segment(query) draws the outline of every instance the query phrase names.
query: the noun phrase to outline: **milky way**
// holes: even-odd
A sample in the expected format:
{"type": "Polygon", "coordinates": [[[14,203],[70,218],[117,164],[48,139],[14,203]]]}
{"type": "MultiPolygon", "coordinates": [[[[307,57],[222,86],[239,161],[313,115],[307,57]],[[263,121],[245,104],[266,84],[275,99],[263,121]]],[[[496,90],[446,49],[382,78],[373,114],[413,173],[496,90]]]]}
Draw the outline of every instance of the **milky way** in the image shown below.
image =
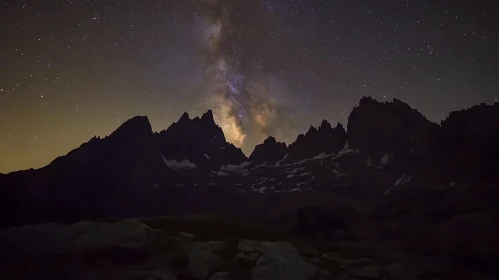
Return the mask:
{"type": "Polygon", "coordinates": [[[268,20],[268,11],[254,1],[243,2],[223,0],[197,2],[197,7],[204,25],[202,37],[206,54],[206,76],[207,82],[205,88],[208,97],[215,110],[216,121],[222,128],[228,140],[238,146],[248,148],[253,148],[244,146],[248,137],[252,145],[270,135],[280,136],[280,129],[275,123],[279,117],[283,117],[283,107],[272,88],[272,73],[267,66],[270,61],[269,57],[264,55],[262,48],[262,40],[268,36],[268,31],[263,28],[268,20]]]}

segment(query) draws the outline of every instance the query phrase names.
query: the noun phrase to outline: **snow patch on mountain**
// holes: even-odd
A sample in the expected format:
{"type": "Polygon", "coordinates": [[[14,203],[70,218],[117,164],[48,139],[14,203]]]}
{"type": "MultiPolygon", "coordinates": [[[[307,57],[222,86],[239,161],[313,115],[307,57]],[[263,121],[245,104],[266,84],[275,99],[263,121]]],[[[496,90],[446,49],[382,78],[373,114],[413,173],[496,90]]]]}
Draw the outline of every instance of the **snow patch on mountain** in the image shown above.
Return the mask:
{"type": "Polygon", "coordinates": [[[280,166],[281,163],[287,159],[289,155],[287,153],[283,158],[274,165],[274,166],[278,167],[276,166],[280,166]]]}
{"type": "Polygon", "coordinates": [[[341,157],[346,154],[353,153],[360,153],[360,151],[359,150],[355,150],[348,148],[348,142],[343,149],[339,151],[333,159],[334,160],[335,160],[341,157]]]}
{"type": "Polygon", "coordinates": [[[247,167],[251,165],[251,162],[243,162],[242,164],[236,165],[231,164],[226,166],[224,165],[221,166],[220,170],[222,171],[226,171],[240,174],[244,176],[245,176],[249,174],[249,170],[245,167],[247,167]]]}
{"type": "Polygon", "coordinates": [[[390,159],[388,154],[384,154],[384,156],[382,157],[380,161],[380,165],[384,165],[388,164],[390,159]]]}
{"type": "Polygon", "coordinates": [[[223,171],[219,170],[216,174],[216,175],[221,176],[228,176],[229,174],[223,171]]]}
{"type": "Polygon", "coordinates": [[[393,186],[396,186],[403,185],[409,182],[412,178],[412,176],[408,176],[405,174],[403,174],[394,184],[393,186]]]}
{"type": "Polygon", "coordinates": [[[304,170],[306,168],[302,167],[300,168],[295,168],[289,173],[294,174],[296,173],[304,170]]]}
{"type": "Polygon", "coordinates": [[[405,178],[406,174],[403,174],[394,184],[393,186],[399,186],[405,178]]]}
{"type": "Polygon", "coordinates": [[[387,195],[391,193],[396,190],[400,189],[402,186],[403,185],[409,182],[412,178],[412,176],[407,176],[406,174],[402,174],[400,178],[396,180],[393,186],[393,187],[386,190],[385,195],[387,195]]]}
{"type": "Polygon", "coordinates": [[[175,160],[168,160],[161,154],[160,154],[166,166],[174,170],[187,169],[191,169],[196,167],[196,165],[188,160],[184,160],[181,162],[179,162],[175,160]]]}
{"type": "Polygon", "coordinates": [[[311,176],[313,177],[308,180],[304,182],[299,183],[295,184],[300,187],[301,186],[308,183],[314,179],[315,177],[316,176],[311,176]]]}
{"type": "Polygon", "coordinates": [[[326,153],[322,153],[312,158],[312,160],[316,160],[325,158],[329,156],[329,155],[324,154],[326,153]]]}

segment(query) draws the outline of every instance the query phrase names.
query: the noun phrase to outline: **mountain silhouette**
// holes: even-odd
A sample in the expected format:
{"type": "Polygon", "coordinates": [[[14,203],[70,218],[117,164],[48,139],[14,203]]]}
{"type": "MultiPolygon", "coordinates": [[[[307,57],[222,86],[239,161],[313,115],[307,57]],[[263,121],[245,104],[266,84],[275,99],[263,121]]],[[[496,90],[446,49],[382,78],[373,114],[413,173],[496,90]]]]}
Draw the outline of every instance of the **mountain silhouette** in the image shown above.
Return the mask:
{"type": "MultiPolygon", "coordinates": [[[[480,105],[469,109],[451,113],[440,125],[428,121],[421,113],[399,100],[380,102],[364,96],[350,114],[347,130],[339,123],[334,127],[324,119],[318,128],[312,126],[288,146],[270,137],[256,147],[248,159],[239,148],[226,141],[222,129],[214,122],[212,110],[192,119],[186,112],[166,130],[154,133],[147,118],[143,116],[134,117],[124,123],[107,137],[95,137],[41,169],[0,174],[0,194],[1,216],[4,226],[49,221],[73,221],[81,219],[113,216],[153,215],[215,212],[222,213],[230,212],[236,215],[269,217],[307,205],[331,206],[340,207],[346,201],[353,205],[361,204],[365,207],[381,204],[389,193],[401,193],[424,186],[465,182],[482,185],[497,181],[495,173],[499,164],[498,142],[499,105],[480,105]]],[[[495,197],[490,188],[484,187],[482,193],[487,199],[495,197]]],[[[400,198],[395,209],[401,209],[404,198],[400,198]]]]}
{"type": "Polygon", "coordinates": [[[411,154],[423,155],[429,153],[434,146],[439,128],[439,126],[429,121],[419,112],[400,100],[395,99],[391,102],[382,103],[368,97],[365,97],[360,100],[359,105],[353,109],[348,119],[348,142],[350,148],[362,150],[375,160],[381,159],[385,154],[394,155],[406,155],[411,154]]]}
{"type": "Polygon", "coordinates": [[[249,158],[250,161],[255,164],[262,164],[266,163],[269,164],[273,163],[274,164],[284,159],[287,154],[288,150],[286,144],[281,142],[277,142],[274,137],[270,136],[263,143],[256,146],[254,150],[251,154],[249,158]]]}
{"type": "Polygon", "coordinates": [[[318,128],[311,126],[307,132],[308,133],[298,135],[297,139],[289,147],[290,159],[296,159],[296,160],[309,158],[318,155],[322,153],[329,154],[340,151],[345,146],[347,138],[346,132],[342,124],[338,123],[336,127],[334,128],[324,119],[318,128]]]}
{"type": "Polygon", "coordinates": [[[159,151],[164,157],[171,160],[182,161],[187,160],[197,166],[208,168],[214,168],[222,164],[238,164],[245,161],[246,157],[239,148],[237,148],[232,144],[227,142],[222,130],[215,122],[213,118],[213,112],[210,110],[201,116],[201,118],[197,117],[190,119],[188,114],[184,113],[178,121],[174,123],[167,129],[157,134],[156,139],[159,151]]]}

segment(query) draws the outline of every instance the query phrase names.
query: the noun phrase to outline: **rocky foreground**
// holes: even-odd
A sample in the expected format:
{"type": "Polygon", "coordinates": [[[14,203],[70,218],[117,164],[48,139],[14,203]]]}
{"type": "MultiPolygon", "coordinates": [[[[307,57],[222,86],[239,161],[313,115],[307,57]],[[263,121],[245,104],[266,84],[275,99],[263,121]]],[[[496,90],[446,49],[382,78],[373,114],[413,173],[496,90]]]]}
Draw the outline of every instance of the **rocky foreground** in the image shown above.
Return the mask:
{"type": "Polygon", "coordinates": [[[368,246],[358,243],[321,243],[289,238],[286,233],[274,230],[252,227],[238,223],[206,217],[187,217],[183,218],[166,217],[141,220],[131,219],[112,222],[82,221],[71,225],[51,224],[19,227],[0,231],[0,279],[155,279],[171,280],[194,279],[224,280],[235,279],[271,280],[344,279],[488,279],[478,272],[419,256],[402,255],[390,250],[388,244],[379,246],[372,244],[368,246]]]}

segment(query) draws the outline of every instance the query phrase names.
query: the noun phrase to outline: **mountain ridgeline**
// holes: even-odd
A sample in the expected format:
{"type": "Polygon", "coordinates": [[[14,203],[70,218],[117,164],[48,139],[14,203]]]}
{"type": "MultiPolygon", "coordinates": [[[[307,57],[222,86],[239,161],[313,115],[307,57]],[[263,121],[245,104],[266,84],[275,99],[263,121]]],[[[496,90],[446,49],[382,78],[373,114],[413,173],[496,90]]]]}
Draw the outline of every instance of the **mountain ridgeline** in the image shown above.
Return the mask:
{"type": "MultiPolygon", "coordinates": [[[[379,195],[384,195],[393,183],[388,181],[425,183],[450,181],[477,182],[495,182],[499,163],[499,103],[479,106],[451,113],[440,125],[430,122],[419,112],[397,99],[384,103],[365,96],[349,115],[347,130],[339,123],[334,127],[324,119],[318,128],[312,126],[288,146],[271,137],[255,147],[248,159],[239,148],[226,141],[222,129],[214,122],[212,110],[192,119],[185,113],[166,130],[157,133],[153,132],[147,117],[139,116],[128,120],[106,138],[94,137],[66,155],[59,157],[45,167],[0,175],[0,196],[4,225],[23,224],[51,220],[66,221],[97,217],[163,214],[167,213],[202,212],[207,210],[248,214],[247,209],[259,195],[266,196],[271,189],[272,196],[300,195],[317,204],[313,191],[327,191],[340,184],[361,197],[380,189],[379,195]],[[280,175],[302,169],[310,170],[306,181],[299,181],[294,174],[280,175]]],[[[276,216],[284,210],[259,209],[276,216]]]]}

